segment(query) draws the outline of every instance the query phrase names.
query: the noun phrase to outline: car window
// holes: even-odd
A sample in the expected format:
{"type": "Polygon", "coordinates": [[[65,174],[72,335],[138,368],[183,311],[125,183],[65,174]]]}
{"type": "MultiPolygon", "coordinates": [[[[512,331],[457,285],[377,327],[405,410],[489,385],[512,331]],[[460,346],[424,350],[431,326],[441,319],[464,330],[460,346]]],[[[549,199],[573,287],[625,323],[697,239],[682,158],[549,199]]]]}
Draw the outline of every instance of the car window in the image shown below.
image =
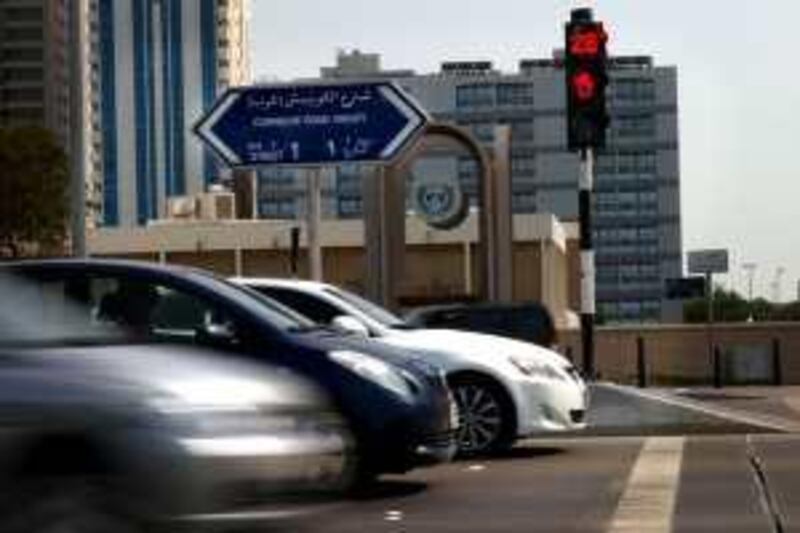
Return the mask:
{"type": "Polygon", "coordinates": [[[91,284],[83,277],[71,277],[67,279],[41,279],[28,277],[2,276],[0,280],[0,293],[3,297],[0,301],[0,340],[4,343],[68,343],[72,342],[91,343],[103,343],[124,339],[123,331],[115,326],[98,318],[96,295],[91,284]]]}
{"type": "Polygon", "coordinates": [[[196,344],[221,348],[233,347],[239,343],[236,321],[217,306],[198,295],[161,284],[129,277],[110,275],[75,275],[71,272],[51,273],[37,278],[27,277],[25,283],[14,283],[7,299],[1,304],[0,323],[14,323],[6,318],[14,315],[14,308],[25,308],[25,323],[39,325],[38,329],[29,327],[25,334],[27,342],[107,342],[110,334],[119,342],[151,343],[162,342],[196,344]]]}
{"type": "Polygon", "coordinates": [[[111,322],[138,340],[158,342],[173,342],[206,345],[222,348],[232,347],[238,344],[237,329],[234,319],[217,305],[196,294],[162,284],[118,278],[110,280],[92,279],[92,286],[105,287],[105,291],[99,299],[97,315],[99,319],[111,322]]]}
{"type": "Polygon", "coordinates": [[[291,289],[278,287],[254,287],[254,289],[268,297],[274,299],[319,324],[329,325],[336,317],[345,314],[332,305],[322,299],[306,293],[291,289]]]}

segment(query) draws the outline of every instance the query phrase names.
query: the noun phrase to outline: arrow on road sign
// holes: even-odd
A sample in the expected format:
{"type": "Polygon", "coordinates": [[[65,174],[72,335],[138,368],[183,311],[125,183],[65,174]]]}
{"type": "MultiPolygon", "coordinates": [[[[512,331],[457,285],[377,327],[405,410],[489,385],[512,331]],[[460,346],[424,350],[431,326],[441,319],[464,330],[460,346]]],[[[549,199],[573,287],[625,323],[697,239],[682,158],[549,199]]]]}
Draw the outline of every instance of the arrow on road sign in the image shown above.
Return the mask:
{"type": "Polygon", "coordinates": [[[393,82],[318,84],[244,87],[229,89],[195,127],[195,133],[229,165],[235,167],[249,167],[271,165],[313,165],[352,162],[384,162],[392,160],[421,133],[429,120],[427,113],[393,82]]]}

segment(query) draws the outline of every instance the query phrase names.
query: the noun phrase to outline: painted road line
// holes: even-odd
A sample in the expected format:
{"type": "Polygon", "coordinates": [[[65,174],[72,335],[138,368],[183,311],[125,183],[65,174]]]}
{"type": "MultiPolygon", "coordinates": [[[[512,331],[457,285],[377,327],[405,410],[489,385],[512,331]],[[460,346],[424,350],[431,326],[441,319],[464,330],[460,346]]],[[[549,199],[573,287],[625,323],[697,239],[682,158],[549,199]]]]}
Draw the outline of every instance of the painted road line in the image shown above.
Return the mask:
{"type": "Polygon", "coordinates": [[[707,415],[726,419],[737,423],[759,427],[773,431],[788,433],[795,433],[800,432],[800,423],[789,419],[768,415],[754,414],[732,409],[728,407],[716,406],[710,406],[697,401],[682,397],[677,397],[670,394],[652,391],[644,391],[631,387],[622,386],[610,383],[603,383],[602,386],[642,398],[660,402],[665,404],[690,410],[707,415]]]}
{"type": "Polygon", "coordinates": [[[609,533],[668,533],[672,531],[673,517],[682,461],[685,437],[659,437],[647,439],[633,468],[608,530],[609,533]]]}

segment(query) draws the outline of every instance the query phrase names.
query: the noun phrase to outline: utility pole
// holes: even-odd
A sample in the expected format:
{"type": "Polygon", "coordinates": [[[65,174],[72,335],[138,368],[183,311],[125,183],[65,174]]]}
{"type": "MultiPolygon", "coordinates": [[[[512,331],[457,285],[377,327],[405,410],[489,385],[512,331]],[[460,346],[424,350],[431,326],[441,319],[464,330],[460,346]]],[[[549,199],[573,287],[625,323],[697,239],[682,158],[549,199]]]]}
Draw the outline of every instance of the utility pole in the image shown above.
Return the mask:
{"type": "Polygon", "coordinates": [[[757,264],[753,262],[742,263],[742,269],[746,271],[748,276],[748,306],[749,310],[748,317],[748,322],[754,322],[753,307],[753,291],[755,272],[757,268],[757,264]]]}
{"type": "Polygon", "coordinates": [[[82,257],[87,255],[86,240],[86,206],[85,131],[86,127],[85,92],[85,59],[87,6],[85,0],[75,0],[70,4],[69,41],[70,72],[69,113],[70,131],[69,135],[70,189],[70,229],[72,252],[73,256],[82,257]]]}
{"type": "Polygon", "coordinates": [[[321,200],[321,177],[322,170],[318,167],[307,169],[307,232],[309,269],[310,279],[314,281],[322,281],[323,277],[322,252],[320,238],[321,200]]]}
{"type": "Polygon", "coordinates": [[[777,304],[781,302],[782,296],[782,278],[785,273],[785,267],[778,267],[776,270],[774,280],[772,284],[772,297],[773,303],[777,304]]]}

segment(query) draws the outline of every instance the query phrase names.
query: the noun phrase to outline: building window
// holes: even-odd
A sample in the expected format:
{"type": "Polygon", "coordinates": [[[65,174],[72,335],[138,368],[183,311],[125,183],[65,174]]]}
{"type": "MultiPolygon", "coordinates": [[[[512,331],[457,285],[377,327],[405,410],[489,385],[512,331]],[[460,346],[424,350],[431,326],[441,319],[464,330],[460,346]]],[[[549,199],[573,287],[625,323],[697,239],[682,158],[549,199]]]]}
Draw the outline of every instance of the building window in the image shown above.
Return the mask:
{"type": "Polygon", "coordinates": [[[282,198],[280,199],[276,199],[262,200],[260,203],[260,214],[262,218],[277,218],[281,219],[290,218],[294,218],[296,213],[295,200],[292,198],[282,198]]]}
{"type": "Polygon", "coordinates": [[[362,201],[360,197],[340,197],[338,200],[338,209],[340,216],[349,217],[361,215],[362,211],[362,201]]]}
{"type": "Polygon", "coordinates": [[[18,41],[39,41],[43,39],[43,33],[42,28],[32,27],[28,28],[24,27],[22,28],[6,28],[4,35],[5,42],[18,41]]]}
{"type": "Polygon", "coordinates": [[[3,72],[3,78],[7,80],[16,81],[30,81],[41,80],[45,74],[41,68],[6,68],[3,72]]]}
{"type": "Polygon", "coordinates": [[[628,137],[651,136],[655,135],[656,128],[654,115],[650,113],[644,114],[635,114],[631,115],[621,114],[614,117],[611,122],[613,132],[619,137],[624,138],[628,137]]]}
{"type": "Polygon", "coordinates": [[[654,174],[656,171],[656,155],[654,150],[621,150],[615,153],[609,153],[599,156],[597,161],[596,170],[598,175],[627,174],[654,174]]]}
{"type": "Polygon", "coordinates": [[[39,7],[8,7],[3,10],[4,18],[9,21],[37,21],[43,19],[43,10],[39,7]]]}
{"type": "Polygon", "coordinates": [[[536,211],[536,195],[533,193],[525,193],[523,194],[514,194],[512,197],[512,208],[514,212],[532,212],[536,211]]]}
{"type": "Polygon", "coordinates": [[[613,94],[615,99],[639,102],[651,101],[655,99],[655,82],[651,79],[643,79],[635,78],[633,79],[619,79],[612,81],[613,94]]]}
{"type": "Polygon", "coordinates": [[[477,84],[461,85],[456,88],[456,104],[458,108],[471,107],[484,107],[493,106],[495,102],[494,85],[485,84],[477,84]]]}
{"type": "Polygon", "coordinates": [[[535,174],[536,162],[535,158],[531,157],[511,157],[511,171],[513,176],[520,175],[530,176],[535,174]]]}
{"type": "Polygon", "coordinates": [[[532,84],[528,83],[502,83],[497,86],[497,102],[498,106],[529,106],[533,105],[534,95],[534,89],[532,84]]]}
{"type": "Polygon", "coordinates": [[[22,88],[18,89],[4,89],[1,93],[3,98],[6,102],[13,101],[38,102],[42,101],[44,98],[44,93],[43,89],[37,88],[22,88]]]}
{"type": "Polygon", "coordinates": [[[534,140],[534,124],[532,120],[526,120],[518,120],[510,121],[512,142],[529,142],[534,140]]]}
{"type": "Polygon", "coordinates": [[[2,51],[2,59],[8,61],[39,61],[43,60],[43,52],[41,48],[7,48],[2,51]]]}
{"type": "Polygon", "coordinates": [[[44,110],[41,108],[18,108],[14,109],[10,109],[6,111],[6,117],[9,121],[30,124],[40,124],[44,119],[44,110]]]}

